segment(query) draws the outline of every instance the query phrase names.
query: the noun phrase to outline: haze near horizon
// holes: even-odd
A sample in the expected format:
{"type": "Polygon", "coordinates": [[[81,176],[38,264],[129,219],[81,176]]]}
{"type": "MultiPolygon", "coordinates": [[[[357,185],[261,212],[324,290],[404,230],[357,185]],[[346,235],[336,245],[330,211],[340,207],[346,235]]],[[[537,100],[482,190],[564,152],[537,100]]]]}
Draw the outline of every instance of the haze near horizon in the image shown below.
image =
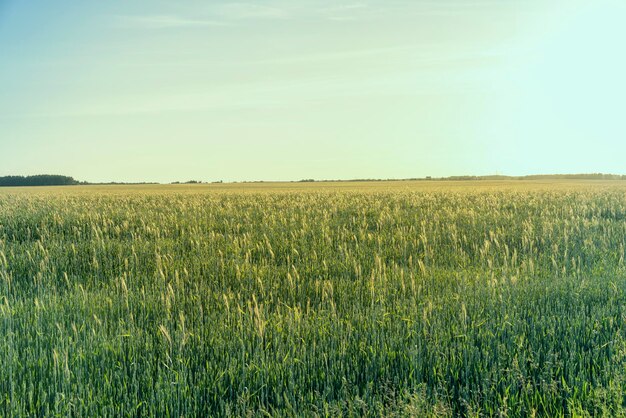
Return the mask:
{"type": "Polygon", "coordinates": [[[67,0],[30,3],[11,0],[0,3],[0,176],[57,173],[88,181],[271,180],[432,177],[462,175],[606,172],[625,175],[626,129],[623,122],[626,58],[621,44],[626,37],[626,3],[614,0],[531,1],[454,0],[428,1],[378,0],[355,2],[269,0],[249,2],[151,1],[71,2],[67,0]]]}

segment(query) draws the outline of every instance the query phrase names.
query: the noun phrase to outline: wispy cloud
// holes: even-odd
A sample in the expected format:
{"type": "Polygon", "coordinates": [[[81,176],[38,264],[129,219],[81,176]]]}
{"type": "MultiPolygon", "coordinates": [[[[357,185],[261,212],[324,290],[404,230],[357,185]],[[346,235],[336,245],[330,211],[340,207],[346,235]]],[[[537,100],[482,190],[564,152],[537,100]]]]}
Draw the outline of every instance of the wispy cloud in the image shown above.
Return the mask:
{"type": "Polygon", "coordinates": [[[228,19],[283,19],[291,16],[287,9],[283,7],[263,5],[252,3],[241,2],[239,3],[232,3],[220,5],[214,8],[214,13],[223,18],[228,19]]]}
{"type": "Polygon", "coordinates": [[[227,26],[238,20],[267,19],[285,19],[291,16],[288,9],[279,5],[273,6],[242,2],[232,3],[211,5],[208,9],[191,10],[183,8],[172,14],[153,15],[117,16],[117,23],[128,27],[148,29],[191,28],[221,26],[227,26]]]}
{"type": "Polygon", "coordinates": [[[363,3],[347,3],[345,4],[338,4],[327,7],[323,10],[330,12],[336,12],[351,11],[367,9],[369,7],[367,4],[363,3]]]}
{"type": "MultiPolygon", "coordinates": [[[[35,110],[8,108],[0,108],[0,119],[14,119],[122,116],[200,112],[211,114],[218,112],[255,111],[278,109],[290,109],[295,106],[328,105],[338,100],[371,99],[375,97],[406,97],[435,94],[440,91],[463,91],[484,85],[487,79],[492,85],[496,80],[498,57],[491,55],[471,55],[423,58],[410,67],[389,69],[385,68],[360,72],[315,74],[299,77],[285,78],[273,81],[261,80],[225,83],[218,85],[205,85],[181,86],[178,92],[140,91],[123,95],[115,94],[103,94],[99,97],[82,96],[63,106],[49,107],[45,104],[35,110]]],[[[356,52],[365,55],[382,53],[384,49],[356,52]]]]}
{"type": "Polygon", "coordinates": [[[372,10],[370,6],[364,3],[345,3],[341,4],[335,4],[325,7],[319,9],[319,14],[327,19],[337,21],[345,21],[358,20],[359,17],[363,17],[363,15],[368,13],[372,10]]]}
{"type": "Polygon", "coordinates": [[[155,15],[153,16],[118,16],[118,18],[121,23],[129,26],[150,29],[157,29],[193,27],[222,26],[227,23],[218,20],[202,19],[189,18],[180,16],[166,15],[155,15]]]}
{"type": "Polygon", "coordinates": [[[334,3],[326,0],[315,2],[289,2],[282,0],[273,0],[262,4],[251,2],[240,2],[214,3],[202,8],[194,7],[177,7],[173,13],[155,15],[117,16],[119,23],[131,27],[150,29],[187,28],[215,26],[223,26],[235,24],[239,21],[254,20],[281,20],[305,18],[339,21],[348,21],[377,16],[382,10],[367,3],[358,2],[334,3]]]}

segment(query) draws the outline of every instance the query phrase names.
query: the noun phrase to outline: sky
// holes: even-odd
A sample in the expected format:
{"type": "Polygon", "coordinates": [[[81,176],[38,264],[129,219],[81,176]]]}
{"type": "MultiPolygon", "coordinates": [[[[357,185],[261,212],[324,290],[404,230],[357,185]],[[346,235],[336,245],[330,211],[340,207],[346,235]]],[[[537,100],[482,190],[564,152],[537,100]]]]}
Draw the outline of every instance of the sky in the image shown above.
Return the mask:
{"type": "Polygon", "coordinates": [[[354,0],[163,1],[155,0],[44,0],[38,1],[0,0],[0,175],[63,174],[87,181],[217,181],[435,177],[458,175],[578,173],[600,172],[626,175],[626,24],[626,3],[622,0],[354,0]]]}

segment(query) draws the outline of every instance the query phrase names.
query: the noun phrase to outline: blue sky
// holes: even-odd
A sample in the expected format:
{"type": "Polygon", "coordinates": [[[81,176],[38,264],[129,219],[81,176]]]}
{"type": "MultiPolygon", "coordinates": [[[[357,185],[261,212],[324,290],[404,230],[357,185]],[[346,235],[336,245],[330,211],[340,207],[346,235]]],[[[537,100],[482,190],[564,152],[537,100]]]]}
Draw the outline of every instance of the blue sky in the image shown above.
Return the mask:
{"type": "Polygon", "coordinates": [[[507,174],[605,172],[626,174],[625,79],[626,4],[622,1],[540,0],[380,0],[347,2],[322,0],[204,1],[5,1],[0,2],[0,174],[64,173],[87,181],[274,180],[413,177],[503,173],[507,174]]]}

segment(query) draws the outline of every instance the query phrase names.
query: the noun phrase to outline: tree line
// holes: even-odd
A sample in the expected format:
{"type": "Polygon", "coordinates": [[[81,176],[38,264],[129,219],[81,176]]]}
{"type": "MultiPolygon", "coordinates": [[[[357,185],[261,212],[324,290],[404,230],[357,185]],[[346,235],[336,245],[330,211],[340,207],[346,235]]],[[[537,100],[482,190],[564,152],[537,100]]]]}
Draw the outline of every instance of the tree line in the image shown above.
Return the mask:
{"type": "Polygon", "coordinates": [[[30,176],[8,176],[0,177],[0,187],[15,186],[41,186],[64,185],[75,185],[80,183],[72,177],[59,175],[32,175],[30,176]]]}

